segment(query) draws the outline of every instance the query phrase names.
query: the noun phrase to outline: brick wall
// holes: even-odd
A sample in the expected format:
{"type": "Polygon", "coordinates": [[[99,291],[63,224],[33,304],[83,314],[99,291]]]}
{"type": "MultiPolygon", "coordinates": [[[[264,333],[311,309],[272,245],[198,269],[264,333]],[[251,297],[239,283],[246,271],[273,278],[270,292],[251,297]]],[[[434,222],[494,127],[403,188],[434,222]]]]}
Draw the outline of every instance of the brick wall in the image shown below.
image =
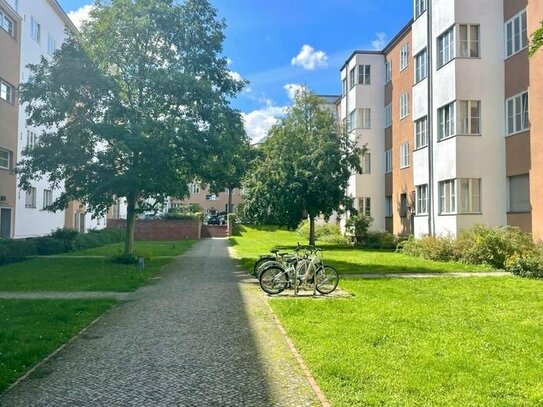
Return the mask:
{"type": "MultiPolygon", "coordinates": [[[[192,220],[136,220],[135,229],[135,240],[178,240],[191,239],[198,240],[201,236],[201,222],[192,220]]],[[[108,228],[121,229],[125,229],[126,223],[125,219],[107,219],[108,228]]]]}
{"type": "Polygon", "coordinates": [[[202,225],[201,230],[201,237],[203,238],[220,237],[225,237],[228,235],[227,232],[227,226],[211,225],[202,225]]]}

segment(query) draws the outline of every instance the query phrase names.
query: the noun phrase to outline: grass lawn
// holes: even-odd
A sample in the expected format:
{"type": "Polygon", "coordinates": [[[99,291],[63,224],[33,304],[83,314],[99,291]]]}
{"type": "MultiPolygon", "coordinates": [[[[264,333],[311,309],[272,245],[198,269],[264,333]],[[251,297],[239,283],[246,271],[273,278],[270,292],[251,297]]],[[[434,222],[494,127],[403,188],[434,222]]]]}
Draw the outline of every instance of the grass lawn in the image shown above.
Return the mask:
{"type": "MultiPolygon", "coordinates": [[[[135,255],[139,257],[151,258],[157,256],[176,256],[192,246],[197,241],[193,240],[184,240],[180,241],[135,241],[135,255]]],[[[85,256],[83,255],[102,256],[113,256],[122,255],[124,251],[124,242],[120,243],[116,243],[100,247],[92,248],[64,254],[62,255],[85,256]]]]}
{"type": "Polygon", "coordinates": [[[355,294],[355,298],[319,300],[272,299],[271,304],[323,390],[333,406],[498,406],[543,405],[543,295],[543,281],[531,280],[514,277],[464,279],[448,278],[439,279],[343,280],[342,287],[355,294]]]}
{"type": "Polygon", "coordinates": [[[0,300],[0,393],[25,372],[65,342],[117,302],[114,300],[0,300]]]}
{"type": "MultiPolygon", "coordinates": [[[[422,259],[409,256],[391,251],[353,248],[349,246],[341,246],[317,242],[317,246],[324,248],[323,257],[325,262],[335,267],[340,274],[366,273],[374,274],[395,273],[439,273],[452,272],[491,271],[489,267],[469,265],[452,262],[440,262],[422,259]]],[[[306,244],[305,239],[295,232],[279,229],[275,227],[258,227],[240,226],[240,233],[230,238],[237,256],[247,270],[252,270],[253,265],[259,254],[266,254],[273,246],[283,246],[294,247],[297,243],[306,244]]]]}

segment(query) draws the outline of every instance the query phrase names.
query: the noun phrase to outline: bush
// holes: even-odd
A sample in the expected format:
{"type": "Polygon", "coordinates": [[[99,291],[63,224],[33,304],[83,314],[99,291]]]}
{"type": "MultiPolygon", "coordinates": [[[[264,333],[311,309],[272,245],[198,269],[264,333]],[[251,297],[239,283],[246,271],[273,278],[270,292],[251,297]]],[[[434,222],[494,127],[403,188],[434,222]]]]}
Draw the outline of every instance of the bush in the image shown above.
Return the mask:
{"type": "Polygon", "coordinates": [[[536,247],[532,240],[531,236],[522,232],[519,228],[513,227],[491,227],[483,225],[477,225],[472,228],[461,232],[460,233],[456,242],[455,252],[455,256],[459,261],[470,264],[485,264],[502,270],[505,266],[506,259],[516,254],[523,255],[531,253],[535,251],[536,247]]]}
{"type": "Polygon", "coordinates": [[[505,269],[510,272],[516,275],[523,277],[539,278],[543,278],[543,255],[540,253],[530,253],[526,255],[514,254],[508,257],[505,263],[505,269]]]}
{"type": "Polygon", "coordinates": [[[102,230],[91,230],[86,234],[80,234],[75,238],[73,243],[74,249],[79,250],[102,246],[105,245],[122,241],[124,238],[124,231],[120,230],[112,229],[104,229],[102,230]]]}
{"type": "Polygon", "coordinates": [[[202,217],[202,213],[186,214],[175,212],[169,212],[171,213],[167,213],[162,216],[162,219],[169,220],[198,220],[202,217]]]}
{"type": "Polygon", "coordinates": [[[383,231],[381,232],[368,232],[365,238],[364,238],[362,246],[364,247],[376,249],[396,249],[400,239],[388,232],[383,231]]]}
{"type": "Polygon", "coordinates": [[[137,256],[133,254],[126,255],[122,254],[124,255],[113,256],[111,259],[112,262],[118,264],[135,264],[139,261],[137,256]]]}
{"type": "Polygon", "coordinates": [[[24,260],[30,256],[35,256],[37,253],[35,244],[30,240],[14,240],[10,239],[0,241],[0,264],[7,264],[16,262],[24,260]]]}
{"type": "Polygon", "coordinates": [[[63,228],[58,228],[52,232],[49,236],[54,239],[62,241],[64,245],[64,251],[69,251],[73,250],[73,245],[75,239],[79,233],[76,230],[63,228]]]}
{"type": "Polygon", "coordinates": [[[398,244],[398,250],[408,255],[425,258],[425,259],[441,261],[448,261],[455,260],[455,243],[452,237],[448,236],[431,236],[427,235],[416,240],[412,235],[406,240],[398,244]]]}
{"type": "Polygon", "coordinates": [[[349,245],[350,243],[349,239],[346,237],[342,235],[338,234],[339,235],[329,235],[321,236],[318,240],[321,242],[343,245],[349,245]]]}
{"type": "Polygon", "coordinates": [[[66,246],[64,241],[51,237],[39,237],[32,240],[35,246],[38,255],[49,255],[62,253],[66,252],[66,246]]]}
{"type": "Polygon", "coordinates": [[[368,230],[373,220],[372,218],[363,214],[355,215],[348,218],[345,224],[346,234],[353,237],[355,243],[361,243],[368,234],[368,230]]]}
{"type": "MultiPolygon", "coordinates": [[[[325,236],[342,236],[340,228],[337,224],[329,223],[319,224],[315,223],[315,239],[318,240],[325,236]]],[[[309,228],[310,230],[309,220],[305,220],[300,223],[297,229],[297,233],[304,238],[309,239],[309,228]]]]}

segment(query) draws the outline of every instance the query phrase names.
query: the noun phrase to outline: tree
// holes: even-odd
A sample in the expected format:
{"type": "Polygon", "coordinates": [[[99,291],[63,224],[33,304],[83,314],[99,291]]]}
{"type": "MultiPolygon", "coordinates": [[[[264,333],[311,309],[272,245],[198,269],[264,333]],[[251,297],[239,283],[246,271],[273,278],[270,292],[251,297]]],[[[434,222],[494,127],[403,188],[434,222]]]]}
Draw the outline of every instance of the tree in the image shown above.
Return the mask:
{"type": "Polygon", "coordinates": [[[216,13],[207,0],[187,0],[180,4],[173,0],[97,0],[88,22],[82,28],[80,34],[71,34],[50,60],[42,58],[39,64],[30,66],[31,78],[20,90],[22,102],[26,102],[30,125],[48,126],[36,146],[25,151],[25,157],[19,165],[20,186],[27,189],[37,177],[45,177],[54,188],[64,187],[64,192],[47,209],[52,211],[64,209],[73,200],[84,203],[95,217],[106,213],[116,197],[126,197],[127,205],[125,256],[133,253],[134,224],[136,215],[164,202],[168,196],[181,198],[188,194],[187,184],[196,177],[206,180],[212,172],[207,158],[221,154],[226,132],[230,145],[243,141],[243,133],[230,134],[228,124],[240,116],[229,105],[228,100],[242,90],[244,82],[233,80],[229,74],[226,57],[221,56],[225,22],[216,18],[216,13]]]}
{"type": "Polygon", "coordinates": [[[541,27],[535,31],[532,35],[532,42],[530,46],[530,50],[529,53],[530,57],[534,55],[543,45],[543,20],[541,23],[541,27]]]}
{"type": "Polygon", "coordinates": [[[269,134],[262,146],[262,158],[258,159],[256,165],[244,182],[246,202],[244,207],[245,215],[261,223],[276,223],[295,227],[304,217],[309,217],[310,227],[310,244],[315,244],[314,229],[315,218],[320,215],[329,216],[343,207],[350,208],[353,201],[345,195],[349,179],[354,171],[360,172],[360,158],[365,149],[358,147],[357,140],[340,131],[335,119],[329,111],[324,108],[321,99],[304,88],[296,94],[294,103],[283,120],[271,129],[269,134]]]}

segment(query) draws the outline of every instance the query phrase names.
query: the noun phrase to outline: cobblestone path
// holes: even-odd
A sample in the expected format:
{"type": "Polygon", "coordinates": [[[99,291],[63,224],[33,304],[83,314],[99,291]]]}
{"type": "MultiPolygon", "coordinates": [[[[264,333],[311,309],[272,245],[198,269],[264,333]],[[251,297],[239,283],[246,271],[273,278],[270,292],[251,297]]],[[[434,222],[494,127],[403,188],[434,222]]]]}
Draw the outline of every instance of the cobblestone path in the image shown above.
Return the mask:
{"type": "Polygon", "coordinates": [[[228,255],[228,240],[205,238],[167,267],[160,280],[137,291],[129,300],[116,307],[83,334],[25,379],[0,397],[0,406],[277,406],[312,406],[320,404],[272,319],[270,310],[260,290],[228,255]]]}

